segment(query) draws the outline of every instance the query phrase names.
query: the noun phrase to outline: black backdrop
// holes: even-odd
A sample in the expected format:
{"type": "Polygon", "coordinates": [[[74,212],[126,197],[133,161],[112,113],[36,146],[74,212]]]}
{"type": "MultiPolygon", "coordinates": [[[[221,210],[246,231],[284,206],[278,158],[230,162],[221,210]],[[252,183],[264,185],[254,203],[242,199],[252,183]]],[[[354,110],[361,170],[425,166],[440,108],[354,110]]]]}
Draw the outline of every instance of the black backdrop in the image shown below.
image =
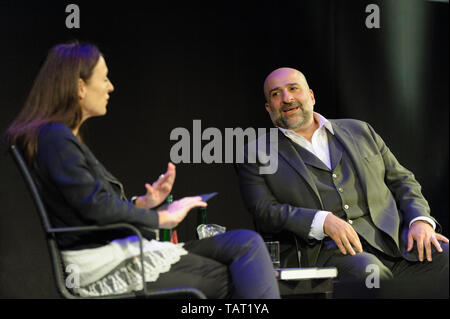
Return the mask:
{"type": "MultiPolygon", "coordinates": [[[[81,12],[81,29],[68,29],[65,25],[67,1],[40,2],[0,1],[1,74],[0,87],[0,128],[1,134],[19,110],[47,51],[54,44],[75,39],[96,43],[105,55],[116,90],[112,93],[106,117],[90,119],[87,123],[87,142],[107,168],[124,183],[129,196],[144,193],[144,182],[153,182],[166,168],[173,142],[168,137],[175,127],[186,127],[192,134],[192,120],[201,119],[202,128],[217,127],[224,133],[225,128],[272,127],[265,109],[262,86],[265,76],[276,67],[289,66],[303,71],[315,93],[317,111],[329,118],[355,118],[368,121],[384,139],[401,163],[415,173],[432,208],[432,213],[448,233],[448,3],[407,0],[385,1],[341,1],[321,0],[281,2],[273,0],[241,2],[187,1],[183,4],[164,1],[91,2],[77,1],[81,12]],[[367,29],[365,7],[371,3],[380,5],[380,29],[367,29]]],[[[0,201],[0,296],[19,297],[52,296],[47,257],[31,201],[13,164],[2,150],[0,161],[0,201]],[[40,281],[38,290],[34,281],[40,281]]],[[[220,194],[209,203],[208,219],[229,229],[254,227],[241,201],[233,166],[229,164],[177,164],[177,177],[173,193],[176,198],[215,191],[220,194]]],[[[185,240],[194,238],[195,214],[191,214],[178,226],[179,238],[185,240]]]]}

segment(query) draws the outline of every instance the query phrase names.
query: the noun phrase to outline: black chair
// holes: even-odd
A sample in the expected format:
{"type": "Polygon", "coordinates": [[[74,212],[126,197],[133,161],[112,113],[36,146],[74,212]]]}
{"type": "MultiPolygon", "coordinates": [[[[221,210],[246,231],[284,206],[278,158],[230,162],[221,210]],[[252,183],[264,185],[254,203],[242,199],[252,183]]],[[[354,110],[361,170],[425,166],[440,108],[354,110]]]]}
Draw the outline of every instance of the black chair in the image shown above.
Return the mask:
{"type": "Polygon", "coordinates": [[[66,278],[61,254],[56,241],[56,234],[75,232],[81,232],[102,231],[121,228],[130,230],[138,236],[140,249],[141,274],[143,283],[143,289],[129,293],[95,297],[89,297],[89,299],[132,298],[183,298],[206,299],[206,297],[202,292],[195,288],[189,287],[181,287],[153,290],[147,288],[145,283],[143,258],[142,235],[140,231],[133,225],[124,223],[120,223],[102,226],[92,226],[52,228],[49,221],[46,210],[35,183],[20,151],[14,145],[9,148],[12,156],[20,171],[31,194],[34,203],[39,215],[45,233],[52,264],[54,277],[57,289],[63,298],[72,299],[77,299],[84,298],[73,293],[66,286],[65,282],[66,278]]]}

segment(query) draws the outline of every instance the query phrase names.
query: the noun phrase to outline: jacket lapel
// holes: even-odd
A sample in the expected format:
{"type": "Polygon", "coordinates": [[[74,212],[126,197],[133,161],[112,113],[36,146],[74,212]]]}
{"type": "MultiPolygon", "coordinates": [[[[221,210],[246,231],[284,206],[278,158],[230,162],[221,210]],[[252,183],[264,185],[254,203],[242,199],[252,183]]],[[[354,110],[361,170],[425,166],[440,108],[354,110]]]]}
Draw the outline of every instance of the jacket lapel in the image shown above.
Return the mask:
{"type": "Polygon", "coordinates": [[[285,135],[279,130],[279,134],[278,143],[279,143],[278,148],[279,155],[284,158],[289,165],[301,176],[314,192],[319,200],[323,209],[323,205],[321,199],[313,178],[311,174],[307,168],[299,154],[291,143],[285,135]]]}
{"type": "Polygon", "coordinates": [[[317,168],[322,170],[329,171],[328,167],[315,155],[306,149],[298,145],[293,142],[290,142],[298,153],[305,164],[316,167],[317,168]]]}
{"type": "Polygon", "coordinates": [[[327,130],[326,129],[328,139],[329,151],[330,155],[331,167],[331,171],[335,171],[334,170],[338,165],[342,157],[342,147],[339,142],[338,144],[333,134],[327,130]]]}

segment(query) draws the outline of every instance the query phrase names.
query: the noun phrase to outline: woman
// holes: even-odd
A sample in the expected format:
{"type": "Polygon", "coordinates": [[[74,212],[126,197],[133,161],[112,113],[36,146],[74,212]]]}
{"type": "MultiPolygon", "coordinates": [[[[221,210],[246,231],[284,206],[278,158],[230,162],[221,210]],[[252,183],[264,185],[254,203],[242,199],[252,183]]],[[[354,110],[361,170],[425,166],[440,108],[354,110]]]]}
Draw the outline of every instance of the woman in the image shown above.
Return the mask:
{"type": "MultiPolygon", "coordinates": [[[[91,117],[105,115],[109,94],[115,89],[107,76],[108,70],[104,57],[94,45],[88,44],[71,43],[58,45],[52,48],[37,77],[23,109],[7,130],[4,140],[10,145],[15,144],[23,151],[31,168],[50,215],[52,226],[56,227],[96,225],[124,222],[143,228],[175,228],[193,207],[206,207],[199,197],[185,197],[166,206],[158,207],[171,191],[176,175],[175,166],[169,163],[167,172],[151,185],[146,184],[146,194],[130,200],[125,197],[122,184],[103,167],[84,143],[79,130],[85,121],[91,117]]],[[[148,288],[167,288],[175,286],[190,286],[200,289],[208,298],[280,298],[270,258],[261,237],[251,230],[236,230],[210,238],[188,242],[180,245],[152,240],[144,240],[145,275],[148,288]]],[[[74,288],[75,292],[84,296],[121,293],[140,288],[139,262],[136,257],[140,253],[136,238],[123,230],[97,233],[66,234],[58,240],[66,265],[76,265],[80,272],[80,286],[74,288]]]]}

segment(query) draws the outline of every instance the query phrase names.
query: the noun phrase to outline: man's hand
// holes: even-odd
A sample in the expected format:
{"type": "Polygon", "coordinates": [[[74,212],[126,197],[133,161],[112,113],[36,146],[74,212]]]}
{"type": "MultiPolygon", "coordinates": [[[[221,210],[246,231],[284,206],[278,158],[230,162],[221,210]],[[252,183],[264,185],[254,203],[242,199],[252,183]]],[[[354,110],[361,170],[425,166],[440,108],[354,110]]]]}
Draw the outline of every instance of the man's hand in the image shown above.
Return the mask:
{"type": "Polygon", "coordinates": [[[179,200],[175,201],[168,205],[167,210],[158,211],[159,221],[159,228],[170,229],[175,227],[185,218],[187,214],[192,208],[197,207],[206,207],[207,203],[202,201],[202,199],[199,195],[194,197],[185,197],[179,200]]]}
{"type": "Polygon", "coordinates": [[[429,262],[433,261],[432,260],[432,254],[431,243],[435,246],[438,252],[442,252],[442,249],[438,241],[439,240],[448,243],[449,241],[446,237],[440,234],[436,233],[431,225],[425,221],[419,220],[413,223],[410,228],[408,234],[408,243],[407,250],[408,252],[412,250],[415,241],[416,241],[419,260],[422,262],[424,259],[424,247],[425,249],[426,257],[429,262]]]}
{"type": "Polygon", "coordinates": [[[157,206],[163,202],[171,192],[175,179],[176,174],[175,165],[169,162],[168,168],[165,174],[161,175],[160,178],[151,185],[146,183],[145,186],[147,191],[146,195],[140,196],[136,201],[136,206],[140,208],[150,209],[157,206]]]}
{"type": "Polygon", "coordinates": [[[345,221],[331,213],[326,216],[324,221],[323,228],[324,232],[336,243],[340,251],[345,255],[349,252],[352,256],[356,254],[353,248],[354,247],[356,248],[357,252],[362,253],[362,246],[358,235],[351,225],[345,221]]]}

